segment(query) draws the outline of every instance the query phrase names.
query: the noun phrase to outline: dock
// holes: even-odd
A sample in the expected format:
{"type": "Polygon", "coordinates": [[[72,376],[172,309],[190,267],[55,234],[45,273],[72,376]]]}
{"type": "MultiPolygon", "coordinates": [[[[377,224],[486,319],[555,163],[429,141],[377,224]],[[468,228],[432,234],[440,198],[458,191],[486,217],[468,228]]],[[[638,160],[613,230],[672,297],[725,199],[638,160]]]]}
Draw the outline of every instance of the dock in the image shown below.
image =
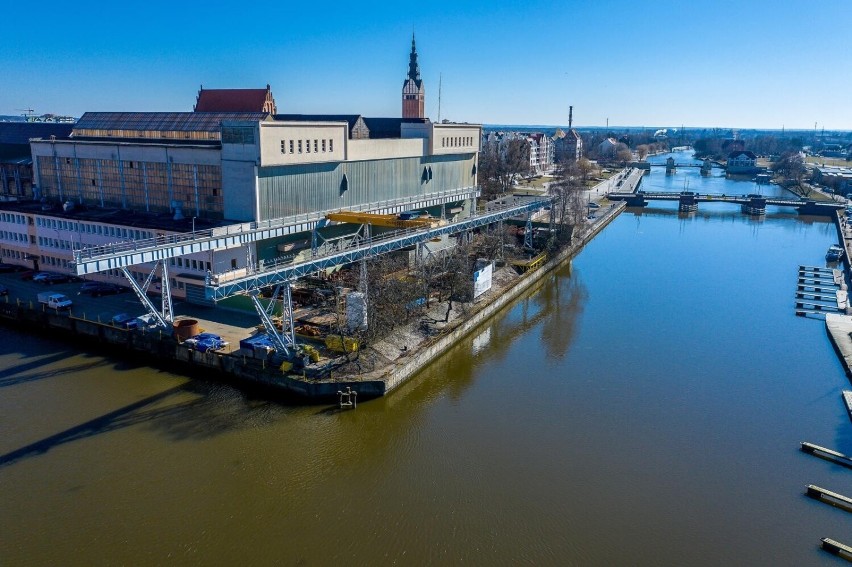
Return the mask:
{"type": "Polygon", "coordinates": [[[852,420],[852,391],[848,390],[842,390],[842,396],[845,406],[847,410],[847,413],[852,420]]]}
{"type": "Polygon", "coordinates": [[[848,295],[843,272],[837,269],[799,265],[796,293],[795,313],[797,316],[822,315],[826,313],[846,313],[849,307],[848,295]]]}
{"type": "Polygon", "coordinates": [[[806,488],[806,495],[812,498],[833,506],[844,510],[848,512],[852,512],[852,498],[840,494],[814,485],[808,485],[806,488]]]}
{"type": "Polygon", "coordinates": [[[848,561],[852,561],[852,547],[829,538],[821,538],[821,548],[826,551],[832,554],[840,557],[848,561]]]}
{"type": "Polygon", "coordinates": [[[802,452],[812,455],[845,467],[852,468],[852,458],[840,452],[811,443],[802,441],[800,448],[802,452]]]}

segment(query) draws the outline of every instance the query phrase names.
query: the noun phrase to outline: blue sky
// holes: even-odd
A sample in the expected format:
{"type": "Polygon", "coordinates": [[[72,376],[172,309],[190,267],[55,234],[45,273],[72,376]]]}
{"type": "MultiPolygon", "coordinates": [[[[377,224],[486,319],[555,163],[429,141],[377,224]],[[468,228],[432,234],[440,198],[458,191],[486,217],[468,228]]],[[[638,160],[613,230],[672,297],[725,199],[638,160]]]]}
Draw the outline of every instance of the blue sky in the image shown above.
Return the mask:
{"type": "Polygon", "coordinates": [[[4,29],[0,37],[0,114],[21,114],[20,108],[78,116],[86,111],[191,111],[200,83],[209,88],[256,88],[271,84],[280,113],[356,113],[372,116],[398,116],[412,30],[416,33],[421,71],[427,90],[426,115],[437,120],[439,75],[442,79],[441,118],[492,124],[566,124],[569,104],[574,106],[575,125],[681,126],[763,128],[852,129],[852,75],[850,71],[852,0],[719,0],[571,1],[528,0],[479,2],[436,0],[425,2],[185,2],[47,2],[17,2],[3,10],[4,29]]]}

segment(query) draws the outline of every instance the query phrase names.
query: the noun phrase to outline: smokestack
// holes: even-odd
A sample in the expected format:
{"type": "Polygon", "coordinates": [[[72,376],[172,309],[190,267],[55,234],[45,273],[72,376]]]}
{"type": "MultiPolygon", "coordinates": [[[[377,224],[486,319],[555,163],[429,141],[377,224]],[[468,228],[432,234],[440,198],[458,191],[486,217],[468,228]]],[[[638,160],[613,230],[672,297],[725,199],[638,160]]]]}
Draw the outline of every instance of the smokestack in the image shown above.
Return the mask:
{"type": "Polygon", "coordinates": [[[573,106],[569,106],[569,132],[572,128],[573,118],[573,106]]]}

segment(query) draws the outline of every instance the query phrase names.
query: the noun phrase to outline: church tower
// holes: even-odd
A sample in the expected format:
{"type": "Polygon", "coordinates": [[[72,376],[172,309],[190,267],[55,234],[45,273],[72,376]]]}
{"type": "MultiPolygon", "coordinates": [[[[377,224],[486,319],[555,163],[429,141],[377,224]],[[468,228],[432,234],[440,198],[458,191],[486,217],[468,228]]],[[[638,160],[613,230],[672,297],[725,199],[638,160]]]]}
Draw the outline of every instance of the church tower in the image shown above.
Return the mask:
{"type": "Polygon", "coordinates": [[[402,118],[425,118],[425,90],[422,79],[421,81],[414,36],[412,34],[412,41],[409,65],[408,75],[403,85],[402,94],[402,118]]]}

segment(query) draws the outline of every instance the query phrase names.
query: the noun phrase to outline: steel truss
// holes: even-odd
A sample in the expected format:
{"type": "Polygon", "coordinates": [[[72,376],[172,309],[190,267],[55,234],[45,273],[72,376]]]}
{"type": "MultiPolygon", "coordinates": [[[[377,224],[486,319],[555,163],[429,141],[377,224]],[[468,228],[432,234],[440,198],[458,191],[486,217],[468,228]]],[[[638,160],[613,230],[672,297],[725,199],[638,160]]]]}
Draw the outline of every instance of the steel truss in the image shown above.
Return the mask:
{"type": "Polygon", "coordinates": [[[161,261],[156,263],[144,283],[140,286],[126,266],[119,268],[129,283],[131,287],[147,310],[149,314],[153,316],[158,325],[170,331],[173,320],[173,309],[167,263],[167,261],[161,261]],[[157,310],[152,301],[148,298],[146,293],[148,288],[153,280],[157,269],[161,265],[162,269],[162,275],[161,292],[162,296],[161,305],[161,311],[157,310]]]}
{"type": "Polygon", "coordinates": [[[444,226],[426,229],[415,229],[395,231],[372,238],[368,230],[361,238],[352,240],[348,249],[332,252],[324,256],[318,255],[306,261],[292,263],[285,261],[274,263],[268,263],[253,273],[247,274],[243,271],[221,273],[210,277],[206,290],[206,299],[218,301],[237,294],[249,294],[253,290],[292,281],[328,268],[349,264],[418,244],[446,234],[454,234],[468,231],[537,210],[552,203],[552,198],[547,198],[509,206],[502,209],[456,221],[444,226]]]}
{"type": "Polygon", "coordinates": [[[249,294],[256,310],[263,324],[267,334],[273,342],[277,352],[290,356],[296,348],[292,304],[291,291],[289,281],[277,286],[268,307],[264,307],[259,298],[259,290],[254,290],[249,294]],[[272,319],[274,308],[283,289],[282,304],[282,329],[280,332],[272,319]]]}

